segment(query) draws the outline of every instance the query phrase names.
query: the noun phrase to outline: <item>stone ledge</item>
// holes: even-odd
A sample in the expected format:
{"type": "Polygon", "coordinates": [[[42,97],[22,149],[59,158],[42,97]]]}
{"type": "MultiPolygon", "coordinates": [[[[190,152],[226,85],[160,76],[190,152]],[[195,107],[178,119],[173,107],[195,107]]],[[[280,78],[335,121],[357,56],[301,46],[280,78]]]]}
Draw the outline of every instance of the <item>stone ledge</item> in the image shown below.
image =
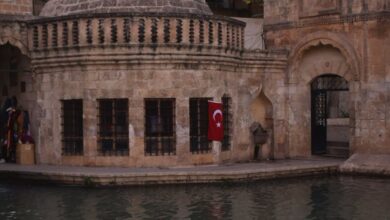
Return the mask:
{"type": "Polygon", "coordinates": [[[340,166],[340,172],[344,174],[356,174],[371,175],[386,176],[390,176],[390,155],[386,154],[381,155],[375,154],[354,154],[345,162],[340,166]]]}
{"type": "Polygon", "coordinates": [[[143,185],[166,184],[216,183],[235,182],[240,182],[269,179],[295,177],[325,174],[325,175],[337,173],[339,165],[343,161],[331,159],[326,160],[293,160],[269,162],[244,164],[240,164],[213,166],[203,166],[188,168],[171,168],[167,169],[149,168],[100,168],[78,167],[48,166],[43,165],[31,166],[9,165],[11,164],[0,165],[0,179],[7,179],[21,181],[31,181],[43,183],[49,183],[82,186],[82,185],[93,186],[120,186],[143,185]]]}

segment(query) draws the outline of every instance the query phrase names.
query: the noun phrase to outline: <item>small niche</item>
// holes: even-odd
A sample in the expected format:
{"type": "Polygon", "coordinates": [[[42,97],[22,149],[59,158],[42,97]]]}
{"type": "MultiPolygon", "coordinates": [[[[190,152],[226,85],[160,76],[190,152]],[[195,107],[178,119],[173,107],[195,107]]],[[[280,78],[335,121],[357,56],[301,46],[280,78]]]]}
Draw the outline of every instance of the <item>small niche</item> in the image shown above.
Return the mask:
{"type": "Polygon", "coordinates": [[[273,109],[271,101],[267,98],[263,92],[261,92],[256,99],[254,99],[251,105],[251,112],[254,120],[257,122],[261,123],[264,128],[268,129],[272,128],[273,122],[273,109]]]}

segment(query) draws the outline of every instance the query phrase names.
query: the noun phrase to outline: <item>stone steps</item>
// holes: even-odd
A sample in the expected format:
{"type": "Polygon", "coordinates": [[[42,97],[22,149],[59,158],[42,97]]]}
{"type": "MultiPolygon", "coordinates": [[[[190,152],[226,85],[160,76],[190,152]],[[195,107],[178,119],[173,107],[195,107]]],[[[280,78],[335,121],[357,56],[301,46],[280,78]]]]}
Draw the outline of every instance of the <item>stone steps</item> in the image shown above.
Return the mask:
{"type": "Polygon", "coordinates": [[[350,156],[349,153],[349,144],[344,142],[328,142],[327,149],[327,153],[326,151],[327,156],[330,156],[343,158],[347,158],[350,156]]]}

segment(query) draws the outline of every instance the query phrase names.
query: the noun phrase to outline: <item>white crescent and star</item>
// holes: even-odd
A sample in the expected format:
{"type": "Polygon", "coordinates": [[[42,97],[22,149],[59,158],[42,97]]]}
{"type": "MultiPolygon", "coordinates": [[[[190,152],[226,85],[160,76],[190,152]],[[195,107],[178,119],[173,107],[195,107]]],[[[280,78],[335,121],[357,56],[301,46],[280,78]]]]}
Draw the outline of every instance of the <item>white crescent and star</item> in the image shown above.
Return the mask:
{"type": "Polygon", "coordinates": [[[213,114],[213,120],[217,122],[217,124],[216,122],[217,127],[221,127],[221,123],[216,121],[216,117],[217,115],[221,115],[221,119],[223,116],[223,115],[222,111],[218,109],[219,110],[215,110],[213,114]]]}

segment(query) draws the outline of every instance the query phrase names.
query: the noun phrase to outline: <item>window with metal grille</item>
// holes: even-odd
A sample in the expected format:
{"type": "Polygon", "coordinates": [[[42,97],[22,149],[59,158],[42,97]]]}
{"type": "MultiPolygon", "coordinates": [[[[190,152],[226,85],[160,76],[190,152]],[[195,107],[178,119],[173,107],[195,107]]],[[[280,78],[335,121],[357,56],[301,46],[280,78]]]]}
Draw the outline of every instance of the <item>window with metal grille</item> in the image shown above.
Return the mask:
{"type": "Polygon", "coordinates": [[[232,118],[231,107],[232,101],[231,97],[225,95],[225,96],[222,97],[223,111],[223,117],[224,135],[222,143],[222,151],[226,151],[230,150],[231,146],[231,142],[232,122],[232,118]]]}
{"type": "Polygon", "coordinates": [[[208,115],[208,100],[211,100],[211,98],[190,98],[190,151],[195,154],[208,153],[211,151],[211,141],[208,140],[208,122],[209,124],[208,115]]]}
{"type": "Polygon", "coordinates": [[[99,107],[99,123],[98,150],[101,155],[106,156],[125,156],[129,155],[129,135],[128,122],[129,118],[128,114],[129,110],[128,105],[128,99],[100,99],[98,107],[99,107]]]}
{"type": "Polygon", "coordinates": [[[63,145],[62,154],[68,156],[83,155],[83,107],[82,100],[62,100],[62,141],[63,145]]]}
{"type": "Polygon", "coordinates": [[[167,99],[145,99],[145,155],[149,156],[170,155],[176,155],[176,145],[175,122],[175,99],[169,98],[167,99]]]}

